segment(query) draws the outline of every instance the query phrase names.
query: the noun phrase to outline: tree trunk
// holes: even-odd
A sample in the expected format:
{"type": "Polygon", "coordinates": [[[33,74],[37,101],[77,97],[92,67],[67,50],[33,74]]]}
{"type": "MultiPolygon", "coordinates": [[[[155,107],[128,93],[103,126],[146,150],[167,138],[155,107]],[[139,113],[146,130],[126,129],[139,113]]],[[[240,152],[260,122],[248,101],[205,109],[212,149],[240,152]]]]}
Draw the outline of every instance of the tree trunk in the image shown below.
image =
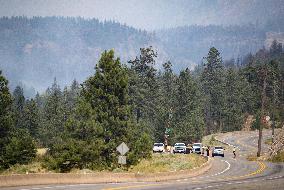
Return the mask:
{"type": "Polygon", "coordinates": [[[274,131],[275,127],[275,124],[274,117],[272,117],[273,121],[272,119],[272,143],[274,143],[274,133],[275,129],[274,131]]]}
{"type": "Polygon", "coordinates": [[[257,157],[260,157],[261,151],[262,135],[262,131],[263,125],[265,121],[264,122],[265,117],[265,113],[264,111],[266,96],[267,76],[267,70],[265,66],[263,74],[263,82],[262,95],[261,100],[262,98],[261,105],[261,123],[259,127],[259,133],[258,146],[257,157]]]}
{"type": "Polygon", "coordinates": [[[262,136],[262,122],[259,127],[260,127],[259,130],[259,135],[258,144],[258,148],[257,157],[260,157],[261,151],[262,136]]]}

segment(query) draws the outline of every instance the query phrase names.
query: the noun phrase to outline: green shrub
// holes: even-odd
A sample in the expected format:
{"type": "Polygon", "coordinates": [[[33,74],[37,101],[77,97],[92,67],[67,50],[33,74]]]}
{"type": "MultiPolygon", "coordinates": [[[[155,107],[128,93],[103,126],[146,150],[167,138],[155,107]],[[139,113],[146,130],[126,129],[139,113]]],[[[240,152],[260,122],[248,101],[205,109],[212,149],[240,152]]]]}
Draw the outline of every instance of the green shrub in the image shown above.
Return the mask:
{"type": "Polygon", "coordinates": [[[279,153],[278,151],[278,154],[274,156],[270,159],[270,161],[275,162],[284,162],[284,151],[280,151],[279,153]]]}
{"type": "Polygon", "coordinates": [[[6,145],[5,150],[4,161],[6,166],[9,167],[18,163],[19,164],[26,164],[33,160],[35,158],[36,154],[35,144],[32,138],[27,131],[18,129],[15,133],[15,135],[11,137],[8,144],[6,145]]]}

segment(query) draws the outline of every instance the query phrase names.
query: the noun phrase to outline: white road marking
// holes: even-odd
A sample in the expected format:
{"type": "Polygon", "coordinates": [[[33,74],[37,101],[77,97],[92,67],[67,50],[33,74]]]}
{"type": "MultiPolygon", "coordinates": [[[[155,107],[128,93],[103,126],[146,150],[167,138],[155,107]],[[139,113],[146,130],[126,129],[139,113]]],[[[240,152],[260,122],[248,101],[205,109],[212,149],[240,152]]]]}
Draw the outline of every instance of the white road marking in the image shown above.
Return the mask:
{"type": "Polygon", "coordinates": [[[222,171],[208,176],[204,176],[192,178],[193,179],[200,179],[212,177],[223,174],[224,173],[230,169],[231,168],[231,164],[227,161],[226,160],[222,160],[220,161],[226,162],[228,166],[222,171]]]}

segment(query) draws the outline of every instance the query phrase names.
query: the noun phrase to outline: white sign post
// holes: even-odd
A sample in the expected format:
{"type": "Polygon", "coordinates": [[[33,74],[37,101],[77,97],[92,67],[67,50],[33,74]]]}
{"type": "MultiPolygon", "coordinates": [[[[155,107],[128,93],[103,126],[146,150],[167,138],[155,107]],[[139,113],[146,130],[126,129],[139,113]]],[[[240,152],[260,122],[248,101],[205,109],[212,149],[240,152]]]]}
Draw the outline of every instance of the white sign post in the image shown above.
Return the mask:
{"type": "Polygon", "coordinates": [[[126,156],[119,156],[118,159],[118,163],[121,164],[125,165],[126,163],[126,156]]]}
{"type": "Polygon", "coordinates": [[[123,142],[115,149],[122,155],[118,157],[118,163],[121,164],[126,164],[126,156],[124,156],[129,150],[128,146],[123,142]]]}

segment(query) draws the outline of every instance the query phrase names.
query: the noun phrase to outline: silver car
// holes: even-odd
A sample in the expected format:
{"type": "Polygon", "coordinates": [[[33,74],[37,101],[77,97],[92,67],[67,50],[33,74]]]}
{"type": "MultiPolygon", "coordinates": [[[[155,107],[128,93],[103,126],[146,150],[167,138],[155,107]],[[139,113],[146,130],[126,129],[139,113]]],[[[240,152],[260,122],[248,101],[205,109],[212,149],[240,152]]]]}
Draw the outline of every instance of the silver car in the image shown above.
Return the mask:
{"type": "Polygon", "coordinates": [[[212,157],[216,156],[220,156],[224,157],[224,148],[219,146],[215,146],[217,147],[214,147],[212,153],[212,157]]]}
{"type": "Polygon", "coordinates": [[[202,152],[202,143],[194,143],[192,147],[192,152],[194,153],[201,154],[202,152]]]}
{"type": "Polygon", "coordinates": [[[162,143],[154,143],[153,149],[153,153],[158,152],[162,152],[160,153],[165,152],[164,146],[166,146],[162,143]]]}
{"type": "Polygon", "coordinates": [[[173,152],[174,154],[177,153],[184,153],[185,155],[186,151],[186,147],[185,143],[176,143],[174,146],[173,152]]]}

